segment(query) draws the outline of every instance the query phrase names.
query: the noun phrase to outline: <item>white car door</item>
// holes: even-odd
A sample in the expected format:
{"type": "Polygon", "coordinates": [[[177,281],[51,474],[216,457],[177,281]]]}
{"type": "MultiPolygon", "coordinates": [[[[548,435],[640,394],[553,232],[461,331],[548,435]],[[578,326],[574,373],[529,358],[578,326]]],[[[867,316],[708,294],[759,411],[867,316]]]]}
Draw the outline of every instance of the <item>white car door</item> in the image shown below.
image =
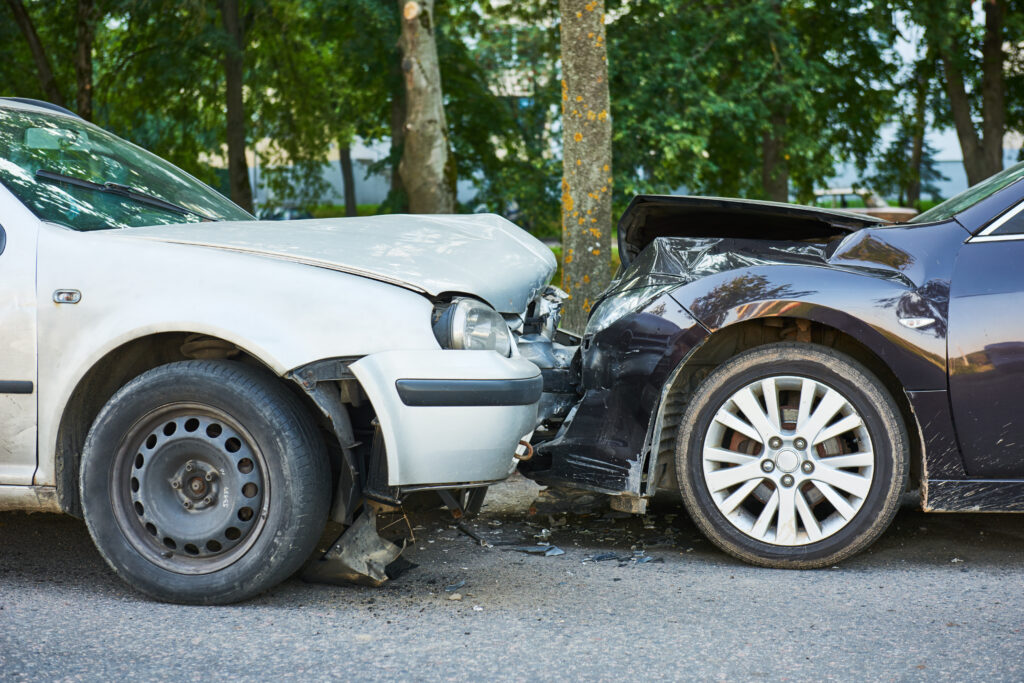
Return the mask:
{"type": "Polygon", "coordinates": [[[32,485],[37,461],[37,350],[36,327],[37,310],[36,281],[36,250],[38,227],[37,220],[6,189],[0,186],[0,322],[0,485],[32,485]]]}

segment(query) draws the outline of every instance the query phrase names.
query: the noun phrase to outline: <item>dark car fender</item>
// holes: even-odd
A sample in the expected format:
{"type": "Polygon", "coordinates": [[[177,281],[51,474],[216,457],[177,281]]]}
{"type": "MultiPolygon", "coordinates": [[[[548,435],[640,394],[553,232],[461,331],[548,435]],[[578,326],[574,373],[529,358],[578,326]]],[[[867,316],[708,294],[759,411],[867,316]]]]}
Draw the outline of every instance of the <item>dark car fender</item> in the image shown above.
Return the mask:
{"type": "Polygon", "coordinates": [[[670,488],[675,435],[693,388],[719,364],[745,349],[778,341],[818,342],[856,357],[885,382],[902,409],[916,452],[927,452],[927,473],[918,471],[919,476],[963,477],[963,465],[952,429],[946,387],[946,329],[950,280],[955,258],[967,234],[961,226],[953,223],[915,228],[868,228],[820,246],[746,239],[656,238],[607,295],[632,287],[678,285],[659,298],[585,339],[581,355],[583,396],[555,439],[540,445],[531,476],[550,483],[561,482],[614,494],[647,497],[660,487],[670,488]]]}
{"type": "MultiPolygon", "coordinates": [[[[772,341],[814,342],[837,348],[857,358],[886,383],[901,409],[915,449],[927,459],[915,458],[931,476],[963,476],[963,465],[952,428],[946,391],[946,328],[949,287],[948,275],[925,280],[920,286],[899,273],[781,264],[729,271],[703,278],[675,289],[669,295],[708,330],[706,337],[686,353],[666,383],[643,448],[651,454],[646,471],[656,487],[667,469],[681,412],[672,397],[686,394],[686,384],[738,351],[772,341]]],[[[924,473],[915,469],[916,479],[924,478],[924,473]]]]}

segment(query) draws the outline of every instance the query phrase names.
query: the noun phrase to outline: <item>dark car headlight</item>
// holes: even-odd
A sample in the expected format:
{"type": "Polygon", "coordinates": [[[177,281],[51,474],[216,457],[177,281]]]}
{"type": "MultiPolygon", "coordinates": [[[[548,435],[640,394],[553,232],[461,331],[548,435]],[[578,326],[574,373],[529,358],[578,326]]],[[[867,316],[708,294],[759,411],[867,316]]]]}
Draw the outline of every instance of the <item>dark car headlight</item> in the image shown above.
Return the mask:
{"type": "Polygon", "coordinates": [[[660,284],[626,290],[612,295],[601,301],[591,315],[586,326],[584,337],[588,338],[605,329],[618,320],[628,314],[642,309],[654,300],[676,287],[675,283],[671,285],[660,284]]]}
{"type": "Polygon", "coordinates": [[[512,349],[512,337],[507,323],[499,313],[485,303],[469,298],[457,298],[448,303],[435,306],[432,325],[435,336],[442,348],[469,350],[493,350],[504,356],[510,356],[512,349]]]}

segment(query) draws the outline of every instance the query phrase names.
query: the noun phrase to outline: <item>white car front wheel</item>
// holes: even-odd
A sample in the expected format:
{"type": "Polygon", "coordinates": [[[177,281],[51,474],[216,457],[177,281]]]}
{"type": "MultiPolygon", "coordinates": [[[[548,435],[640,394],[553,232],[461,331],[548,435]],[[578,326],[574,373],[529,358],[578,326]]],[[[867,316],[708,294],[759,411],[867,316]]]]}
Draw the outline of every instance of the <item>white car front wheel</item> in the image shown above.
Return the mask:
{"type": "Polygon", "coordinates": [[[104,558],[124,580],[138,590],[164,601],[198,604],[218,604],[242,600],[265,590],[291,575],[313,551],[326,519],[331,492],[328,459],[316,426],[301,404],[271,375],[233,361],[186,361],[158,367],[139,376],[117,392],[97,417],[87,439],[83,455],[81,487],[84,515],[91,535],[104,558]]]}

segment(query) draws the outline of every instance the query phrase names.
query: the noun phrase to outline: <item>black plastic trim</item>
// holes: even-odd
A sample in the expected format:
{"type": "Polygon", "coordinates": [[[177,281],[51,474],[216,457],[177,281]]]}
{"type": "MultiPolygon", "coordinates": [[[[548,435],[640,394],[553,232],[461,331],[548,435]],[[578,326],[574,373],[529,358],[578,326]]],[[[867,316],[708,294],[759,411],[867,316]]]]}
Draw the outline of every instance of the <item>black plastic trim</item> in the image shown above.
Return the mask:
{"type": "Polygon", "coordinates": [[[463,379],[400,379],[396,381],[396,388],[403,403],[408,406],[419,407],[517,406],[534,404],[540,399],[543,389],[543,377],[539,374],[532,378],[520,379],[491,379],[485,380],[463,379]]]}
{"type": "Polygon", "coordinates": [[[1024,480],[942,480],[928,479],[927,486],[926,512],[1024,512],[1024,480]]]}
{"type": "Polygon", "coordinates": [[[0,380],[0,394],[32,394],[34,389],[33,382],[29,381],[0,380]]]}

